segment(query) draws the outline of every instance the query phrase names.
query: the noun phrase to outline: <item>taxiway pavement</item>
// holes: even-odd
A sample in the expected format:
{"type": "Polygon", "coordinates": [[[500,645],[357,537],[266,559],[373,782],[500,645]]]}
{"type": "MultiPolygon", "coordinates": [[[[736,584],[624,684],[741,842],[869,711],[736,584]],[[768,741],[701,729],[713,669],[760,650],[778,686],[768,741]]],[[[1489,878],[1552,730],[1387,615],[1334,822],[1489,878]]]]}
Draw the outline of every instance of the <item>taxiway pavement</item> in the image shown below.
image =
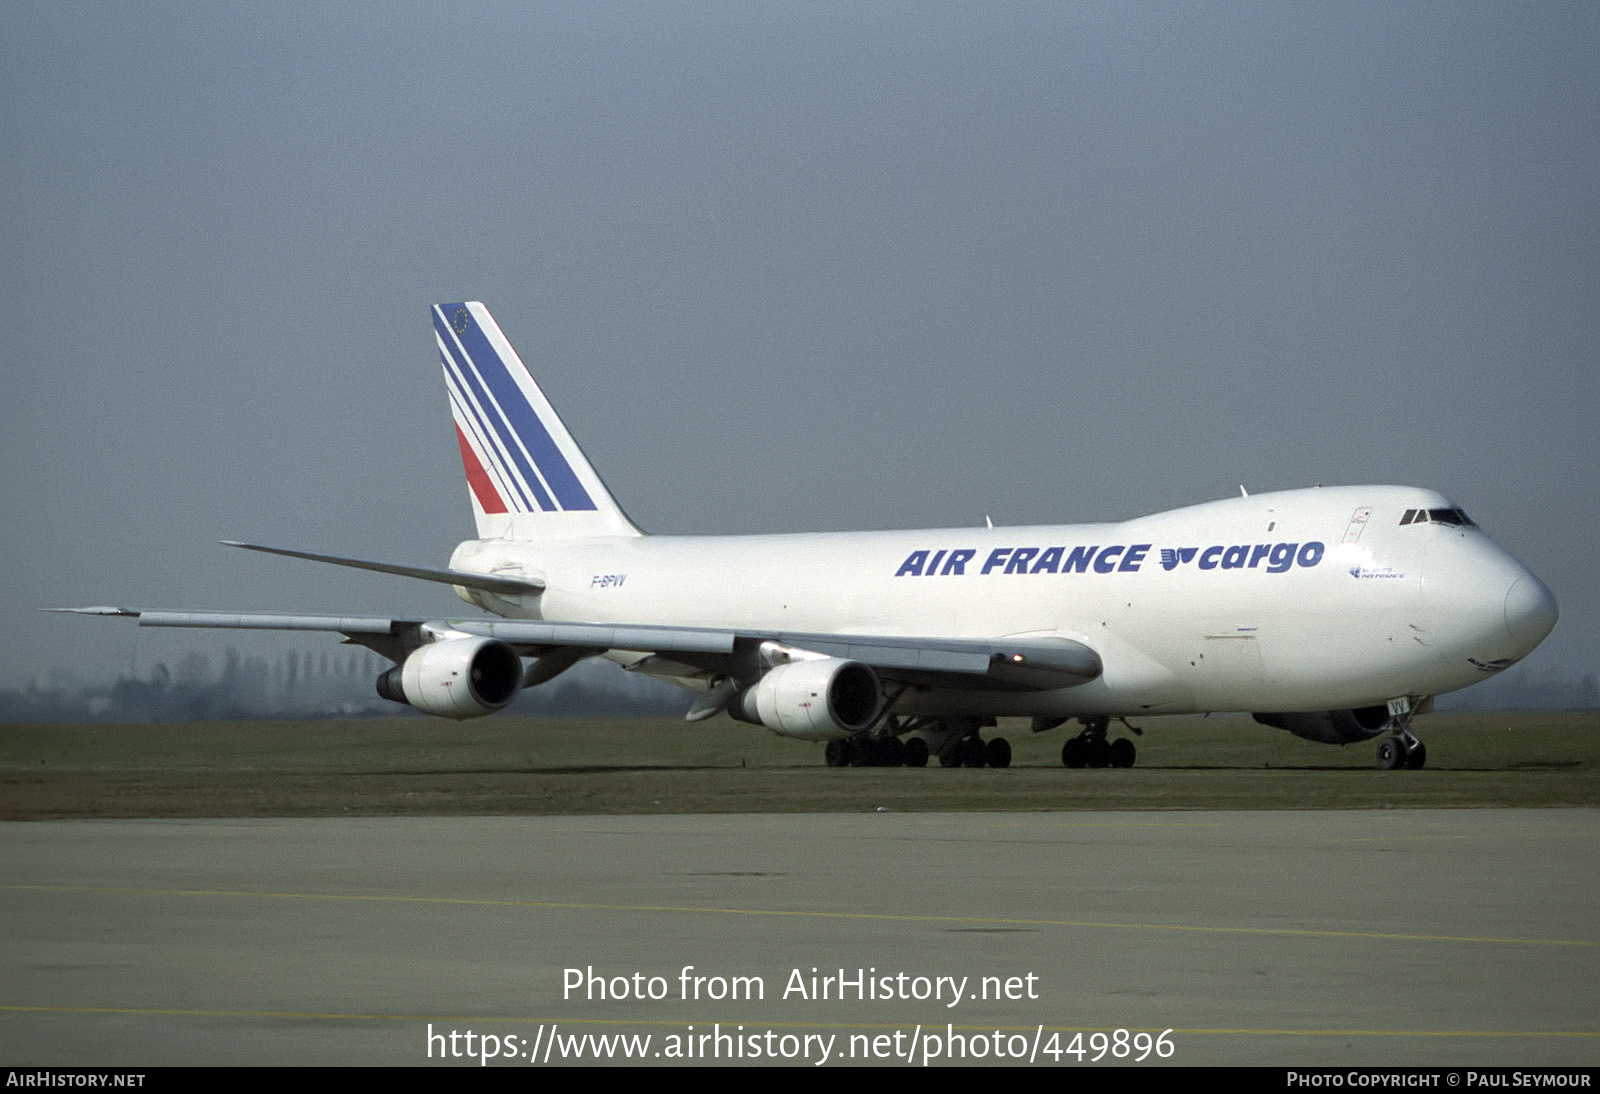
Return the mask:
{"type": "Polygon", "coordinates": [[[802,1048],[811,1064],[831,1034],[829,1064],[888,1047],[919,1063],[938,1035],[939,1061],[961,1041],[970,1062],[994,1066],[1023,1049],[1092,1047],[1093,1030],[1167,1035],[1176,1064],[1594,1064],[1600,1053],[1600,809],[1333,812],[753,815],[54,822],[6,824],[0,834],[0,1059],[10,1065],[465,1063],[467,1044],[557,1063],[572,1036],[650,1035],[644,1063],[694,1046],[765,1064],[767,1052],[802,1048]],[[609,983],[597,999],[590,972],[609,983]]]}

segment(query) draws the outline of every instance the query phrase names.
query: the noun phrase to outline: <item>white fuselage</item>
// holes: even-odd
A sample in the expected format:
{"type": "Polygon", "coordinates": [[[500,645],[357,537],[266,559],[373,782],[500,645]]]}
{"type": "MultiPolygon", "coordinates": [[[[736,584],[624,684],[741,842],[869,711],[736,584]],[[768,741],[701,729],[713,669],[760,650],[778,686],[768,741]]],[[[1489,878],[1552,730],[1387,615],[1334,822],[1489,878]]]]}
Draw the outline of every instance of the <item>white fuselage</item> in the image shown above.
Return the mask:
{"type": "Polygon", "coordinates": [[[1287,712],[1360,707],[1399,697],[1420,698],[1469,686],[1528,653],[1555,624],[1555,600],[1539,580],[1476,527],[1435,523],[1400,525],[1405,510],[1452,508],[1437,493],[1400,486],[1304,489],[1223,500],[1118,523],[943,530],[743,536],[633,536],[467,541],[451,560],[454,569],[541,579],[546,591],[519,600],[463,589],[468,601],[507,617],[844,634],[969,638],[1060,636],[1082,642],[1100,654],[1105,673],[1090,683],[1048,691],[933,689],[906,696],[899,709],[911,713],[1068,716],[1243,710],[1287,712]]]}

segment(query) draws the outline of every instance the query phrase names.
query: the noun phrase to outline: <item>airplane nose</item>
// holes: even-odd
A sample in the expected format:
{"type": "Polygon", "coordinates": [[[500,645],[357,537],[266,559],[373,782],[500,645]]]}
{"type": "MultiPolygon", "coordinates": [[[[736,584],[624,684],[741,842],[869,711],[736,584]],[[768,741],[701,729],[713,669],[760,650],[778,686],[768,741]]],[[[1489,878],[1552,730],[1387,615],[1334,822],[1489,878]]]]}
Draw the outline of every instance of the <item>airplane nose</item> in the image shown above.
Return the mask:
{"type": "Polygon", "coordinates": [[[1504,605],[1504,616],[1506,628],[1516,642],[1530,652],[1550,633],[1559,618],[1555,597],[1546,585],[1532,574],[1526,574],[1512,584],[1507,593],[1504,605]]]}
{"type": "Polygon", "coordinates": [[[1553,594],[1527,567],[1501,548],[1482,537],[1461,535],[1442,538],[1432,545],[1427,557],[1427,570],[1421,590],[1421,605],[1432,634],[1436,652],[1449,663],[1474,665],[1478,670],[1512,663],[1530,654],[1554,627],[1558,612],[1553,594]]]}

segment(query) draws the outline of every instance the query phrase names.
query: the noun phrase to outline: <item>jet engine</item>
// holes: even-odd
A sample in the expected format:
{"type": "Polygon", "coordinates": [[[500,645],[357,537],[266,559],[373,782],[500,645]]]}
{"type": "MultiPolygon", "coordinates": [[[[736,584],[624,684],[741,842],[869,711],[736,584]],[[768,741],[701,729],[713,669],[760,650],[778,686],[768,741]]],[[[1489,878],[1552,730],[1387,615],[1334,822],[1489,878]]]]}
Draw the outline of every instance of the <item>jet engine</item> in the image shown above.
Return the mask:
{"type": "Polygon", "coordinates": [[[881,709],[881,689],[876,673],[866,663],[826,657],[791,662],[773,667],[754,684],[735,697],[728,712],[738,719],[761,725],[782,736],[814,741],[844,738],[870,727],[881,709]]]}
{"type": "Polygon", "coordinates": [[[507,706],[522,684],[524,671],[519,655],[503,642],[481,637],[463,637],[432,643],[414,650],[403,663],[377,677],[377,693],[383,698],[409,705],[432,715],[461,720],[486,715],[507,706]]]}
{"type": "Polygon", "coordinates": [[[1254,720],[1264,725],[1286,730],[1304,739],[1332,744],[1346,744],[1369,739],[1392,729],[1393,723],[1387,706],[1370,706],[1356,709],[1295,713],[1254,713],[1254,720]]]}

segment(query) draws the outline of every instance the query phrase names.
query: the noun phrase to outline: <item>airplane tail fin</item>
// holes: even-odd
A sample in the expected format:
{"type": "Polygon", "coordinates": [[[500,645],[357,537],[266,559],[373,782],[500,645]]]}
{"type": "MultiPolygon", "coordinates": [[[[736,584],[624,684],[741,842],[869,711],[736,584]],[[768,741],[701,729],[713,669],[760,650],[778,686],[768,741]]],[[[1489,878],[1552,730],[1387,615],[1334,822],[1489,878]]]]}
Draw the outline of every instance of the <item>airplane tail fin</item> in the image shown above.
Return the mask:
{"type": "Polygon", "coordinates": [[[570,537],[642,534],[617,504],[483,303],[466,302],[433,306],[433,322],[479,537],[527,540],[570,537]]]}

